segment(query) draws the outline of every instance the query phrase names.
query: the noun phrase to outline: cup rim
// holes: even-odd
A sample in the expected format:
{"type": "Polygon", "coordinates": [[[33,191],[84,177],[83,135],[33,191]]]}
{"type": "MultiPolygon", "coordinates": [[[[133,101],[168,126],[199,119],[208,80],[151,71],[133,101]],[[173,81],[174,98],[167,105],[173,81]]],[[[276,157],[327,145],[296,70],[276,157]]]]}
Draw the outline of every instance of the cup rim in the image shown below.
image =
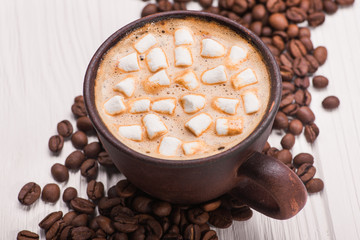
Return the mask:
{"type": "Polygon", "coordinates": [[[214,162],[222,160],[227,155],[232,155],[231,153],[243,151],[252,144],[267,127],[272,123],[279,106],[281,98],[281,93],[282,83],[279,68],[274,57],[269,49],[263,41],[251,31],[238,23],[222,16],[206,12],[194,11],[173,11],[154,14],[143,18],[138,19],[126,25],[118,30],[105,40],[95,53],[92,58],[87,68],[84,79],[83,92],[85,104],[89,117],[94,125],[97,132],[116,148],[121,150],[126,154],[136,158],[140,161],[152,164],[161,165],[165,165],[168,167],[184,167],[196,165],[212,164],[214,162]],[[157,158],[146,155],[136,151],[128,147],[115,137],[107,128],[101,119],[96,108],[94,87],[98,67],[102,59],[102,56],[122,38],[134,30],[150,22],[155,22],[170,18],[185,18],[190,17],[200,18],[213,21],[230,28],[248,40],[260,52],[267,67],[270,77],[270,92],[269,101],[266,112],[258,125],[250,135],[236,145],[222,152],[209,156],[195,159],[185,160],[173,160],[157,158]]]}

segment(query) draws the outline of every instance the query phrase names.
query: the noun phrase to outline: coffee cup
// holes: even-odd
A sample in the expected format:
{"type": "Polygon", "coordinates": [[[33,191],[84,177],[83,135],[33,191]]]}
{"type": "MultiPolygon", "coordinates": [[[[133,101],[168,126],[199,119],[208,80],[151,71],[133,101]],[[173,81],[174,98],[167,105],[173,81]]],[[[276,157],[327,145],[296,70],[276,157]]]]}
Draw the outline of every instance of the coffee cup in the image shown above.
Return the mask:
{"type": "Polygon", "coordinates": [[[228,192],[256,210],[270,217],[278,219],[287,219],[298,213],[306,203],[307,195],[304,185],[294,172],[277,159],[264,155],[261,152],[270,134],[273,122],[280,103],[281,93],[281,78],[277,64],[269,49],[256,35],[236,22],[223,17],[209,13],[190,11],[175,11],[152,15],[135,21],[122,28],[109,37],[99,48],[91,60],[86,72],[84,84],[84,97],[87,110],[90,118],[104,147],[107,151],[118,169],[137,187],[143,191],[157,198],[177,204],[195,204],[214,199],[228,192]],[[99,66],[105,54],[116,44],[127,35],[147,24],[174,19],[185,19],[189,17],[217,23],[230,29],[244,38],[261,54],[269,74],[270,82],[270,92],[266,110],[254,130],[244,139],[239,143],[223,151],[204,157],[184,160],[180,159],[172,160],[151,156],[134,150],[122,142],[110,132],[100,115],[95,102],[95,80],[98,73],[99,66]]]}

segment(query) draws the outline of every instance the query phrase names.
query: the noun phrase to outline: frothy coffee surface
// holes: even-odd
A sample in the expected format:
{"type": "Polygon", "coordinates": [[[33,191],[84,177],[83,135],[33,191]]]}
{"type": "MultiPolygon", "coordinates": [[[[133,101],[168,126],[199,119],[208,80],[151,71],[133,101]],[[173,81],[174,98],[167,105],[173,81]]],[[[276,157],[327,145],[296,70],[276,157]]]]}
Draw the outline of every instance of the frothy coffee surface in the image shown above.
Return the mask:
{"type": "Polygon", "coordinates": [[[227,27],[192,17],[182,19],[173,19],[148,24],[130,33],[109,50],[103,57],[98,70],[95,82],[95,100],[97,109],[102,120],[112,134],[127,146],[140,153],[158,158],[176,160],[195,159],[210,156],[226,150],[238,144],[253,132],[266,112],[270,93],[270,83],[268,71],[260,53],[242,37],[227,27]]]}

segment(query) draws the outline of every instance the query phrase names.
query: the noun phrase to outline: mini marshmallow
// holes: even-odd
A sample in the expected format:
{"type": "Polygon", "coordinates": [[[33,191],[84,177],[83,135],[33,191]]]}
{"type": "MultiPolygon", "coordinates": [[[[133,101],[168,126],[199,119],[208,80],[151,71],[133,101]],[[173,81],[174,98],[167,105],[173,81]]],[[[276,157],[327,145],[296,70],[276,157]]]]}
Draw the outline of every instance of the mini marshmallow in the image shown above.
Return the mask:
{"type": "Polygon", "coordinates": [[[229,65],[232,66],[233,66],[237,65],[245,60],[247,60],[246,59],[248,55],[248,50],[242,47],[236,46],[232,46],[227,60],[229,65]]]}
{"type": "Polygon", "coordinates": [[[147,55],[146,60],[149,68],[151,72],[155,72],[161,69],[169,67],[168,66],[167,59],[165,54],[163,50],[160,48],[153,48],[147,55]]]}
{"type": "Polygon", "coordinates": [[[176,106],[176,98],[165,98],[163,99],[155,100],[152,104],[151,109],[156,112],[166,114],[173,114],[176,106]]]}
{"type": "Polygon", "coordinates": [[[240,102],[240,100],[235,98],[228,98],[216,97],[213,101],[213,107],[225,113],[232,115],[236,114],[237,109],[240,102]]]}
{"type": "Polygon", "coordinates": [[[237,90],[246,86],[254,84],[258,82],[257,79],[255,72],[250,68],[246,68],[246,69],[237,74],[232,77],[232,82],[235,89],[237,89],[237,90]]]}
{"type": "Polygon", "coordinates": [[[168,156],[173,156],[177,155],[179,149],[182,143],[182,141],[177,138],[173,137],[163,137],[160,143],[158,150],[161,155],[168,156]]]}
{"type": "Polygon", "coordinates": [[[242,132],[243,128],[243,119],[241,118],[220,118],[216,119],[216,127],[215,125],[216,134],[222,136],[234,135],[239,134],[242,132]]]}
{"type": "Polygon", "coordinates": [[[188,30],[184,28],[182,28],[175,31],[175,44],[176,46],[181,45],[186,45],[193,44],[194,40],[193,41],[192,33],[188,30]]]}
{"type": "Polygon", "coordinates": [[[123,101],[123,97],[119,96],[115,96],[109,99],[109,100],[105,102],[104,107],[106,112],[111,115],[115,115],[124,112],[126,109],[126,107],[123,101]]]}
{"type": "Polygon", "coordinates": [[[211,126],[212,122],[212,118],[209,114],[205,113],[201,113],[193,117],[185,123],[185,127],[187,127],[194,135],[198,137],[201,135],[211,126]]]}
{"type": "Polygon", "coordinates": [[[135,141],[142,141],[143,135],[143,130],[141,126],[142,125],[124,125],[126,126],[121,126],[118,128],[118,132],[122,137],[135,141]]]}
{"type": "Polygon", "coordinates": [[[245,112],[247,114],[251,114],[257,112],[260,108],[260,103],[256,93],[253,91],[246,91],[242,96],[245,112]]]}
{"type": "Polygon", "coordinates": [[[145,86],[144,86],[147,91],[153,91],[160,87],[170,86],[170,80],[165,70],[161,70],[148,78],[147,81],[144,82],[145,86]]]}
{"type": "Polygon", "coordinates": [[[182,97],[180,101],[184,110],[184,112],[189,113],[193,113],[197,112],[205,107],[206,101],[205,97],[201,95],[195,94],[190,94],[182,97]]]}
{"type": "Polygon", "coordinates": [[[114,90],[122,92],[125,96],[130,97],[132,96],[135,90],[135,79],[132,77],[128,77],[121,81],[117,84],[115,85],[114,90]]]}
{"type": "Polygon", "coordinates": [[[132,53],[120,59],[119,58],[118,64],[118,68],[125,72],[131,72],[140,70],[140,68],[137,55],[136,53],[132,53]]]}
{"type": "Polygon", "coordinates": [[[150,109],[150,103],[151,103],[150,99],[144,98],[143,99],[139,99],[135,100],[129,104],[129,112],[134,114],[137,113],[141,113],[148,112],[150,109]]]}
{"type": "Polygon", "coordinates": [[[193,61],[190,49],[189,49],[186,47],[181,46],[175,48],[175,66],[178,67],[187,67],[192,65],[193,63],[193,61]]]}
{"type": "Polygon", "coordinates": [[[186,89],[190,90],[194,90],[199,87],[200,84],[197,78],[195,73],[193,71],[189,71],[187,72],[178,78],[176,79],[176,83],[177,82],[183,85],[186,89]]]}
{"type": "Polygon", "coordinates": [[[225,71],[225,67],[222,65],[219,66],[214,68],[206,71],[203,73],[201,77],[201,81],[205,84],[216,84],[223,83],[227,81],[227,76],[225,71]]]}
{"type": "Polygon", "coordinates": [[[151,34],[147,34],[138,41],[137,42],[134,46],[134,47],[139,53],[143,53],[150,49],[152,47],[157,44],[157,41],[155,37],[151,34]]]}
{"type": "Polygon", "coordinates": [[[212,39],[203,39],[202,41],[202,45],[201,56],[204,57],[208,57],[212,58],[221,57],[221,56],[225,55],[225,49],[223,45],[216,41],[212,39]]]}
{"type": "Polygon", "coordinates": [[[194,141],[192,142],[186,142],[182,144],[182,148],[185,155],[193,155],[197,153],[201,152],[205,144],[203,142],[199,141],[194,141]]]}
{"type": "Polygon", "coordinates": [[[168,131],[166,126],[162,121],[158,115],[154,114],[147,114],[147,115],[143,117],[142,121],[145,127],[149,139],[153,139],[157,137],[161,136],[167,133],[168,131]]]}

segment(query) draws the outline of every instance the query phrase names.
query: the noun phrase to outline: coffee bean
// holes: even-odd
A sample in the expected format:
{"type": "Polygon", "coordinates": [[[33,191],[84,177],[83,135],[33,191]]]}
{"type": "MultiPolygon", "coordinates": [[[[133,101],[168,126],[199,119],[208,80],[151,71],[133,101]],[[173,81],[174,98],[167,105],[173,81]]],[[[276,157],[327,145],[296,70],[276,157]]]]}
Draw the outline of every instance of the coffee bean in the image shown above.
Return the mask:
{"type": "Polygon", "coordinates": [[[65,227],[65,222],[62,220],[58,220],[49,228],[45,235],[45,236],[47,240],[52,239],[58,239],[60,236],[62,231],[65,227]]]}
{"type": "MultiPolygon", "coordinates": [[[[291,69],[292,67],[293,59],[287,52],[280,55],[280,60],[281,64],[291,69]]],[[[290,84],[292,83],[285,82],[283,83],[290,84]]],[[[283,87],[284,89],[284,86],[283,87]]]]}
{"type": "Polygon", "coordinates": [[[270,13],[275,13],[284,11],[286,7],[285,2],[284,2],[281,0],[270,0],[266,1],[266,7],[270,13]]]}
{"type": "Polygon", "coordinates": [[[173,10],[177,11],[178,10],[187,10],[186,5],[186,3],[184,2],[174,2],[173,6],[173,10]]]}
{"type": "Polygon", "coordinates": [[[66,224],[66,225],[62,230],[59,238],[60,240],[64,240],[71,239],[71,232],[73,228],[73,226],[70,226],[66,224]]]}
{"type": "Polygon", "coordinates": [[[91,214],[93,213],[95,208],[95,204],[88,200],[81,198],[77,197],[70,201],[70,206],[76,211],[80,213],[91,214]]]}
{"type": "Polygon", "coordinates": [[[309,66],[305,58],[303,57],[298,57],[297,59],[296,57],[293,63],[293,70],[296,75],[300,77],[305,77],[307,74],[309,70],[309,66]]]}
{"type": "Polygon", "coordinates": [[[182,235],[178,234],[179,233],[170,232],[166,234],[165,234],[162,239],[163,240],[183,240],[183,239],[182,235]]]}
{"type": "Polygon", "coordinates": [[[97,158],[99,154],[102,150],[101,144],[98,142],[92,142],[85,146],[83,150],[86,157],[91,158],[97,158]]]}
{"type": "Polygon", "coordinates": [[[311,96],[310,92],[306,90],[298,89],[295,94],[295,102],[300,105],[304,106],[309,106],[311,102],[312,97],[311,96]]]}
{"type": "Polygon", "coordinates": [[[292,102],[293,104],[294,98],[294,94],[288,94],[284,96],[283,96],[281,101],[280,103],[280,107],[281,109],[291,104],[292,102]]]}
{"type": "Polygon", "coordinates": [[[58,153],[62,150],[64,142],[64,140],[62,136],[58,135],[53,135],[55,136],[52,136],[49,140],[48,144],[50,151],[54,153],[58,153]]]}
{"type": "Polygon", "coordinates": [[[82,95],[79,95],[74,98],[74,103],[84,103],[84,99],[82,95]]]}
{"type": "Polygon", "coordinates": [[[297,58],[302,57],[306,55],[307,51],[305,47],[301,41],[296,39],[292,39],[294,40],[290,40],[289,45],[289,50],[291,54],[294,58],[297,58]]]}
{"type": "Polygon", "coordinates": [[[23,186],[19,192],[18,197],[19,202],[24,205],[26,205],[28,206],[32,204],[39,198],[41,193],[41,189],[39,185],[33,182],[29,182],[23,186]]]}
{"type": "Polygon", "coordinates": [[[340,100],[335,96],[329,96],[325,98],[322,102],[322,106],[326,109],[334,109],[338,107],[340,103],[340,100]]]}
{"type": "Polygon", "coordinates": [[[17,235],[17,240],[37,240],[39,239],[39,235],[33,232],[27,230],[24,230],[20,231],[17,235]]]}
{"type": "Polygon", "coordinates": [[[287,129],[289,124],[288,122],[288,118],[287,117],[283,112],[279,111],[276,115],[275,118],[273,128],[278,129],[287,129]]]}
{"type": "Polygon", "coordinates": [[[169,216],[171,212],[172,208],[170,203],[162,201],[154,201],[152,205],[152,210],[154,214],[160,217],[169,216]]]}
{"type": "Polygon", "coordinates": [[[302,9],[297,7],[292,7],[288,9],[287,8],[286,15],[287,19],[295,23],[300,23],[305,21],[307,17],[307,16],[306,12],[302,9]]]}
{"type": "Polygon", "coordinates": [[[245,13],[248,8],[252,8],[255,4],[255,1],[239,0],[235,0],[234,5],[233,5],[231,10],[235,13],[239,15],[245,13]]]}
{"type": "Polygon", "coordinates": [[[63,215],[63,212],[61,211],[56,211],[58,212],[53,212],[49,214],[39,223],[39,227],[45,230],[46,231],[57,221],[61,219],[63,215]]]}
{"type": "Polygon", "coordinates": [[[70,169],[79,169],[81,165],[85,160],[86,158],[83,152],[78,150],[73,152],[66,158],[65,162],[65,166],[70,169]]]}
{"type": "Polygon", "coordinates": [[[255,20],[263,20],[264,16],[265,17],[267,13],[265,6],[262,4],[258,4],[254,6],[252,10],[252,18],[255,20]]]}
{"type": "Polygon", "coordinates": [[[305,185],[308,192],[309,193],[316,193],[322,191],[324,187],[324,184],[322,180],[318,178],[314,178],[312,179],[308,182],[305,184],[307,185],[305,185]]]}
{"type": "Polygon", "coordinates": [[[309,143],[311,143],[315,142],[315,141],[319,134],[319,129],[315,123],[311,123],[311,124],[305,126],[304,134],[306,139],[309,143]]]}
{"type": "MultiPolygon", "coordinates": [[[[255,21],[257,22],[253,22],[250,26],[250,30],[254,32],[257,36],[261,36],[260,35],[262,31],[262,23],[259,21],[255,21]]],[[[277,50],[273,50],[275,51],[272,51],[274,55],[279,55],[280,52],[277,50]]],[[[270,48],[269,46],[270,50],[272,50],[271,47],[270,48]]]]}
{"type": "MultiPolygon", "coordinates": [[[[132,233],[138,230],[140,226],[138,225],[138,221],[135,217],[129,216],[123,213],[120,214],[114,218],[115,222],[113,222],[113,225],[118,231],[126,233],[132,233]]],[[[159,226],[160,228],[162,227],[160,226],[159,226]]]]}
{"type": "Polygon", "coordinates": [[[273,157],[275,157],[275,154],[280,150],[276,149],[278,148],[272,147],[266,152],[266,155],[273,157]]]}
{"type": "Polygon", "coordinates": [[[209,213],[205,212],[203,209],[199,208],[192,208],[187,211],[187,218],[191,223],[201,225],[205,223],[209,220],[209,213]]]}
{"type": "Polygon", "coordinates": [[[326,62],[327,56],[327,49],[325,48],[326,47],[320,46],[316,48],[313,53],[314,56],[319,63],[321,65],[322,65],[326,62]]]}
{"type": "Polygon", "coordinates": [[[68,180],[69,178],[69,174],[68,170],[64,165],[57,163],[51,167],[51,173],[54,179],[59,182],[64,182],[68,180]]]}
{"type": "Polygon", "coordinates": [[[292,156],[291,152],[287,149],[282,149],[284,150],[279,150],[281,151],[276,152],[275,157],[279,160],[285,164],[290,163],[291,163],[292,157],[292,156]]]}
{"type": "Polygon", "coordinates": [[[124,203],[124,199],[117,197],[112,198],[106,197],[102,197],[99,202],[98,204],[98,208],[101,215],[108,216],[110,216],[111,209],[116,206],[119,205],[125,205],[124,203]]]}
{"type": "Polygon", "coordinates": [[[104,186],[102,182],[97,182],[94,180],[92,180],[88,183],[87,188],[87,195],[89,199],[94,200],[92,201],[98,200],[104,196],[104,186]]]}
{"type": "Polygon", "coordinates": [[[80,166],[81,175],[85,177],[89,180],[95,179],[97,177],[98,173],[98,164],[95,159],[88,159],[82,163],[81,168],[80,166]]]}
{"type": "Polygon", "coordinates": [[[50,202],[53,203],[57,202],[57,201],[60,197],[60,189],[58,185],[54,183],[50,183],[45,185],[42,191],[41,199],[46,202],[50,202]]]}
{"type": "Polygon", "coordinates": [[[173,7],[172,3],[167,0],[159,0],[158,3],[158,11],[163,12],[170,11],[174,8],[173,7]]]}
{"type": "Polygon", "coordinates": [[[313,55],[307,54],[305,57],[306,62],[307,60],[308,68],[309,66],[308,72],[312,74],[316,72],[318,70],[319,66],[319,64],[315,57],[313,55]]]}
{"type": "Polygon", "coordinates": [[[335,14],[333,13],[337,12],[338,8],[338,6],[334,1],[330,0],[325,0],[323,3],[324,7],[324,11],[328,14],[335,14]]]}
{"type": "Polygon", "coordinates": [[[308,163],[312,165],[314,162],[314,158],[311,154],[307,153],[301,153],[297,155],[296,155],[293,160],[293,162],[294,166],[298,168],[299,166],[305,164],[303,163],[308,163]]]}
{"type": "Polygon", "coordinates": [[[309,28],[305,27],[303,27],[299,29],[299,38],[305,37],[309,37],[309,38],[311,37],[311,33],[309,28]]]}
{"type": "Polygon", "coordinates": [[[191,224],[186,227],[183,236],[184,234],[184,239],[195,240],[200,240],[201,236],[201,234],[200,227],[198,225],[194,224],[191,224]]]}
{"type": "Polygon", "coordinates": [[[285,49],[285,45],[284,40],[280,37],[281,36],[275,35],[272,40],[272,44],[276,47],[281,51],[283,51],[285,49]]]}
{"type": "Polygon", "coordinates": [[[135,197],[132,203],[132,205],[133,209],[137,212],[144,213],[150,213],[151,211],[151,205],[153,201],[153,200],[147,197],[143,196],[139,196],[135,197]]]}
{"type": "Polygon", "coordinates": [[[301,106],[303,107],[300,107],[296,114],[296,116],[303,124],[307,124],[311,123],[315,121],[315,116],[311,109],[310,108],[306,106],[301,106]]]}
{"type": "Polygon", "coordinates": [[[291,119],[289,126],[289,130],[292,134],[298,136],[296,135],[300,135],[303,129],[303,125],[301,121],[297,119],[293,119],[292,121],[291,119]]]}
{"type": "Polygon", "coordinates": [[[84,103],[85,102],[79,101],[77,102],[76,102],[72,105],[71,110],[74,115],[77,119],[79,117],[87,116],[86,108],[84,103]]]}
{"type": "Polygon", "coordinates": [[[295,86],[299,88],[305,89],[309,87],[310,86],[310,82],[308,77],[302,77],[304,78],[297,77],[299,78],[295,78],[294,83],[295,86]]]}
{"type": "Polygon", "coordinates": [[[77,227],[72,229],[71,234],[71,239],[76,240],[83,240],[90,239],[95,235],[94,231],[89,228],[85,226],[80,226],[82,227],[77,227]]]}
{"type": "Polygon", "coordinates": [[[235,0],[219,0],[219,7],[222,9],[231,9],[235,2],[235,0]]]}
{"type": "Polygon", "coordinates": [[[126,180],[121,180],[116,184],[116,188],[118,196],[126,198],[133,196],[136,192],[137,190],[135,186],[126,180]]]}
{"type": "Polygon", "coordinates": [[[71,135],[73,132],[73,128],[71,123],[68,120],[64,120],[60,122],[57,125],[57,130],[59,134],[60,135],[65,138],[71,136],[71,135]]]}
{"type": "Polygon", "coordinates": [[[74,147],[78,149],[83,149],[88,143],[88,139],[85,133],[81,131],[77,131],[72,135],[71,140],[74,147]]]}
{"type": "Polygon", "coordinates": [[[143,17],[153,14],[157,13],[158,9],[157,11],[157,5],[155,4],[151,4],[153,3],[146,5],[143,9],[141,13],[141,17],[143,17]]]}
{"type": "Polygon", "coordinates": [[[202,240],[218,240],[218,238],[217,234],[214,230],[210,230],[206,232],[205,232],[204,236],[203,234],[202,240]]]}
{"type": "Polygon", "coordinates": [[[322,12],[315,12],[310,14],[309,14],[307,19],[308,21],[309,26],[314,27],[318,26],[324,23],[325,19],[325,14],[322,12]]]}
{"type": "Polygon", "coordinates": [[[287,17],[286,19],[285,14],[279,13],[275,13],[271,15],[270,14],[269,20],[268,20],[271,27],[272,27],[277,30],[284,31],[288,26],[289,25],[288,22],[287,17]]]}
{"type": "Polygon", "coordinates": [[[287,34],[290,39],[298,37],[299,33],[299,27],[295,24],[289,24],[287,31],[287,34]]]}
{"type": "Polygon", "coordinates": [[[159,222],[154,219],[148,219],[146,222],[146,231],[148,236],[152,236],[154,240],[156,239],[160,240],[161,236],[163,235],[163,231],[161,226],[159,222]]]}
{"type": "Polygon", "coordinates": [[[213,2],[213,0],[199,0],[199,4],[204,8],[208,8],[212,6],[213,2]]]}
{"type": "Polygon", "coordinates": [[[78,214],[74,211],[71,211],[67,213],[63,216],[62,220],[65,222],[66,225],[70,225],[72,221],[78,214]]]}
{"type": "Polygon", "coordinates": [[[88,215],[86,214],[80,214],[73,218],[72,222],[71,220],[71,225],[75,227],[86,226],[88,222],[88,215]]]}
{"type": "Polygon", "coordinates": [[[113,227],[112,226],[111,219],[107,218],[108,217],[102,216],[101,215],[96,217],[96,221],[99,226],[105,233],[110,235],[114,233],[115,231],[113,227]]]}
{"type": "Polygon", "coordinates": [[[72,187],[69,187],[64,190],[62,198],[64,202],[68,203],[72,200],[77,197],[77,191],[76,189],[72,187]]]}
{"type": "Polygon", "coordinates": [[[251,209],[249,207],[245,206],[245,207],[235,209],[231,209],[231,211],[232,219],[236,221],[246,221],[250,219],[252,217],[253,213],[251,209]]]}
{"type": "MultiPolygon", "coordinates": [[[[270,148],[271,147],[269,143],[267,141],[262,151],[264,153],[266,153],[270,148]]],[[[215,210],[215,209],[214,208],[214,210],[215,210]]]]}
{"type": "Polygon", "coordinates": [[[295,138],[293,134],[289,133],[287,133],[281,140],[281,146],[285,149],[290,149],[294,146],[295,142],[295,138]]]}
{"type": "Polygon", "coordinates": [[[120,197],[117,195],[116,186],[113,186],[109,188],[107,192],[108,197],[111,198],[120,197]]]}
{"type": "Polygon", "coordinates": [[[107,167],[111,167],[115,165],[114,164],[108,153],[105,151],[98,153],[98,157],[97,159],[99,163],[103,166],[107,167]]]}
{"type": "Polygon", "coordinates": [[[297,173],[297,174],[302,181],[304,183],[305,183],[312,179],[314,176],[316,172],[316,169],[312,164],[308,163],[304,163],[298,168],[297,173]]]}
{"type": "Polygon", "coordinates": [[[77,124],[77,128],[81,131],[85,132],[89,132],[94,130],[94,128],[90,119],[86,116],[78,118],[76,124],[77,124]]]}
{"type": "Polygon", "coordinates": [[[202,204],[201,207],[204,211],[208,212],[216,210],[219,206],[220,208],[221,202],[221,200],[215,200],[213,201],[212,201],[202,204]]]}
{"type": "Polygon", "coordinates": [[[312,81],[313,82],[313,86],[316,88],[324,88],[328,85],[329,81],[326,77],[319,75],[320,76],[315,76],[312,81]]]}
{"type": "Polygon", "coordinates": [[[230,210],[223,208],[218,208],[218,209],[214,211],[209,213],[210,216],[209,221],[210,224],[217,228],[227,228],[231,226],[232,222],[232,216],[230,210]]]}

